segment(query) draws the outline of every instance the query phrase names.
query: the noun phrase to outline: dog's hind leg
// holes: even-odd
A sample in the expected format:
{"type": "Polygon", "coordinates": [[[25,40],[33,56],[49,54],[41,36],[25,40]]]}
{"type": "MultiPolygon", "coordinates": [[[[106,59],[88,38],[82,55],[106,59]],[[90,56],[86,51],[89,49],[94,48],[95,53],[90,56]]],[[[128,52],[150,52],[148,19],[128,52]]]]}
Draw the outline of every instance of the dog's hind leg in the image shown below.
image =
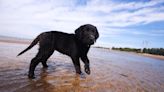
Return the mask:
{"type": "Polygon", "coordinates": [[[47,51],[47,55],[46,53],[42,60],[41,62],[43,66],[43,68],[47,68],[48,67],[47,62],[48,58],[53,54],[54,50],[51,50],[47,51]]]}
{"type": "Polygon", "coordinates": [[[30,64],[28,77],[31,78],[35,78],[34,75],[34,71],[36,67],[39,63],[41,59],[42,56],[40,50],[37,55],[32,59],[30,64]]]}
{"type": "MultiPolygon", "coordinates": [[[[51,51],[47,49],[47,50],[44,48],[40,48],[38,53],[37,54],[31,61],[29,71],[28,77],[31,78],[36,78],[34,76],[34,72],[36,67],[39,63],[40,62],[41,62],[45,61],[44,65],[46,66],[47,65],[45,59],[48,59],[51,54],[52,53],[53,53],[52,51],[51,53],[48,51],[51,51]]],[[[42,64],[43,64],[44,63],[42,63],[42,64]]]]}

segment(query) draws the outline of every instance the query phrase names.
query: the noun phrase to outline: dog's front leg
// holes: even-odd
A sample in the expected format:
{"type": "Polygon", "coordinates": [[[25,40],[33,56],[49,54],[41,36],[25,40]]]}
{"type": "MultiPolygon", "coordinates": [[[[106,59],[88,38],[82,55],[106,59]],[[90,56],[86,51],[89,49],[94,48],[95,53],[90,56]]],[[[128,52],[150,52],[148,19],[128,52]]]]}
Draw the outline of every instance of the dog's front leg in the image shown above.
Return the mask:
{"type": "Polygon", "coordinates": [[[77,74],[81,74],[82,73],[81,70],[80,64],[79,57],[72,57],[72,60],[77,74]]]}
{"type": "Polygon", "coordinates": [[[84,62],[85,66],[84,64],[85,72],[88,74],[90,74],[90,66],[88,57],[85,55],[81,57],[81,60],[84,62]]]}

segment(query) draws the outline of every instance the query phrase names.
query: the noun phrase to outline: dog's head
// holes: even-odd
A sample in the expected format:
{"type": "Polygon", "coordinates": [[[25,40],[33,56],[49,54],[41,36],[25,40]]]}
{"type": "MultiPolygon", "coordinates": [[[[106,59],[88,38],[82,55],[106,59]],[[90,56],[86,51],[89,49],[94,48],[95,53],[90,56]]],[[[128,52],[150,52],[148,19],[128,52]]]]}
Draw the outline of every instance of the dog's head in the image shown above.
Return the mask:
{"type": "Polygon", "coordinates": [[[75,30],[75,34],[77,37],[83,44],[88,45],[93,45],[96,41],[99,36],[99,35],[98,31],[96,27],[90,24],[86,24],[81,26],[75,30]]]}

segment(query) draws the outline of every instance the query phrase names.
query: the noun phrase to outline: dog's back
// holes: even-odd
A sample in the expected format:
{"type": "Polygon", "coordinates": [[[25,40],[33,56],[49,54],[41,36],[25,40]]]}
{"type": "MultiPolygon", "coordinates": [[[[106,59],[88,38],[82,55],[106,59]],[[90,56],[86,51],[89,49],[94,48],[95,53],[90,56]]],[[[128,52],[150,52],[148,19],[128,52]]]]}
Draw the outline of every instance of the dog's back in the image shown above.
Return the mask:
{"type": "Polygon", "coordinates": [[[47,42],[52,41],[49,43],[52,43],[53,48],[58,51],[64,54],[66,54],[70,56],[72,56],[70,55],[75,53],[73,52],[77,52],[77,48],[76,50],[77,47],[75,34],[71,34],[55,31],[49,31],[51,32],[47,32],[47,33],[49,37],[47,37],[52,39],[48,41],[47,39],[47,42]]]}
{"type": "Polygon", "coordinates": [[[56,50],[64,54],[66,54],[70,56],[71,56],[71,53],[74,52],[77,54],[76,52],[78,51],[74,48],[77,48],[76,39],[75,34],[70,34],[62,32],[56,31],[47,31],[49,32],[44,32],[37,36],[29,46],[30,47],[28,47],[24,50],[18,54],[18,56],[22,54],[33,47],[35,45],[39,42],[40,49],[48,47],[48,49],[51,49],[56,50]],[[70,52],[71,51],[73,52],[70,52]]]}

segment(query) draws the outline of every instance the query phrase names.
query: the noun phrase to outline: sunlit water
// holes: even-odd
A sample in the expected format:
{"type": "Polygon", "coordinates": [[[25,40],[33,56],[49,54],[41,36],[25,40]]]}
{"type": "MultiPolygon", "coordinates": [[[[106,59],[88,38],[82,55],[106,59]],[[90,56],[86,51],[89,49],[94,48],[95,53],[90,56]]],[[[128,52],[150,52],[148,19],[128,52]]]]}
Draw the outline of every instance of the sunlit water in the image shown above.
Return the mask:
{"type": "MultiPolygon", "coordinates": [[[[38,65],[35,72],[36,79],[30,80],[27,76],[30,60],[36,55],[38,46],[36,46],[21,56],[16,57],[17,54],[28,46],[28,44],[4,43],[0,42],[0,92],[163,92],[164,88],[164,60],[155,59],[142,56],[137,54],[131,53],[121,52],[95,48],[91,48],[88,54],[90,60],[91,68],[91,75],[84,74],[86,78],[82,78],[76,74],[71,60],[68,56],[56,52],[49,58],[48,62],[49,68],[45,70],[43,69],[41,64],[38,65]]],[[[81,62],[82,71],[85,72],[83,67],[85,65],[81,62]]]]}

